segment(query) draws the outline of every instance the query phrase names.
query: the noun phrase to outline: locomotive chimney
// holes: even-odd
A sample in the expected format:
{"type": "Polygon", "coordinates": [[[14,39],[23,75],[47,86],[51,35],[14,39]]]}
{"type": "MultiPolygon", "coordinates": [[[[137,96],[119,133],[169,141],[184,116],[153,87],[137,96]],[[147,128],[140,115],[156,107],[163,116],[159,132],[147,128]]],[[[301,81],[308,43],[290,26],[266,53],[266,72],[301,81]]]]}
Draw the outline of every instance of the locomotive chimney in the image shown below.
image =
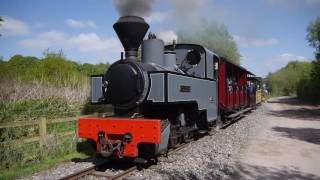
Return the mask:
{"type": "Polygon", "coordinates": [[[126,59],[135,59],[137,58],[138,50],[139,47],[142,42],[145,35],[149,28],[149,25],[145,22],[143,18],[136,16],[122,16],[124,17],[120,17],[118,21],[113,25],[113,27],[119,38],[123,46],[125,51],[125,55],[126,59]]]}

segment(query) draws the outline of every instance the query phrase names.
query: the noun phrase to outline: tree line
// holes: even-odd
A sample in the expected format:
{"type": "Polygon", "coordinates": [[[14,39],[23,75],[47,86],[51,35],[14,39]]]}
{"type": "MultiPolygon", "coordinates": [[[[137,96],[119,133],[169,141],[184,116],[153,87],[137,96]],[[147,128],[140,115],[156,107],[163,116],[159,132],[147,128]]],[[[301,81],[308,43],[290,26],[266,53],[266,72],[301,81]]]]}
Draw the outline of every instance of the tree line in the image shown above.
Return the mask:
{"type": "Polygon", "coordinates": [[[273,73],[269,73],[267,76],[266,80],[269,90],[272,94],[274,96],[284,96],[282,95],[289,96],[296,95],[297,91],[298,85],[301,81],[303,79],[310,76],[310,72],[312,68],[311,62],[291,61],[284,67],[277,71],[273,73]]]}
{"type": "Polygon", "coordinates": [[[2,78],[20,81],[21,82],[32,82],[36,81],[42,84],[47,85],[51,85],[57,87],[70,87],[74,88],[81,87],[86,84],[90,75],[103,74],[109,66],[109,64],[100,63],[98,64],[80,63],[67,59],[64,55],[62,51],[58,52],[59,53],[46,51],[43,57],[39,58],[31,56],[13,55],[8,61],[0,60],[0,77],[2,78]]]}

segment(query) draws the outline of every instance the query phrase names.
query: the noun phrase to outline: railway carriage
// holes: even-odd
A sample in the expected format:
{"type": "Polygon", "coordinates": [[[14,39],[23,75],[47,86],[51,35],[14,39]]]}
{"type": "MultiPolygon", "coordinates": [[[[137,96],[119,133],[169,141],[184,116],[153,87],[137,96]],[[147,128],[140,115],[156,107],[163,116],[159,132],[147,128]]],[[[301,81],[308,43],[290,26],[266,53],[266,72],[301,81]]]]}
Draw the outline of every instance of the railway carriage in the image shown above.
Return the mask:
{"type": "Polygon", "coordinates": [[[223,117],[237,112],[251,105],[248,103],[247,94],[247,76],[251,76],[255,75],[244,68],[233,63],[225,58],[221,57],[219,59],[219,101],[220,115],[223,117]]]}

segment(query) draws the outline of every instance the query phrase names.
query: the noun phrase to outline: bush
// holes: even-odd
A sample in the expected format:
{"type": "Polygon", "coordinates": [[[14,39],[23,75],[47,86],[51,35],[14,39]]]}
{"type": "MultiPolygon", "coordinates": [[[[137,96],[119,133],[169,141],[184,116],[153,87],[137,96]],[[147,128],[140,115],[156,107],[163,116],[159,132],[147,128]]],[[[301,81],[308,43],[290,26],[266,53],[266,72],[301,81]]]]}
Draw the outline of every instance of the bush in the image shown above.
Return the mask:
{"type": "Polygon", "coordinates": [[[294,62],[289,62],[285,67],[273,73],[269,73],[266,79],[267,84],[270,89],[273,96],[290,95],[296,95],[297,93],[297,87],[300,81],[300,79],[303,79],[309,77],[311,68],[311,63],[307,62],[292,61],[294,62]]]}
{"type": "Polygon", "coordinates": [[[315,61],[312,63],[312,67],[311,72],[309,76],[304,78],[299,81],[297,88],[297,94],[299,98],[305,101],[313,103],[320,103],[320,95],[319,91],[320,87],[320,61],[315,61]]]}

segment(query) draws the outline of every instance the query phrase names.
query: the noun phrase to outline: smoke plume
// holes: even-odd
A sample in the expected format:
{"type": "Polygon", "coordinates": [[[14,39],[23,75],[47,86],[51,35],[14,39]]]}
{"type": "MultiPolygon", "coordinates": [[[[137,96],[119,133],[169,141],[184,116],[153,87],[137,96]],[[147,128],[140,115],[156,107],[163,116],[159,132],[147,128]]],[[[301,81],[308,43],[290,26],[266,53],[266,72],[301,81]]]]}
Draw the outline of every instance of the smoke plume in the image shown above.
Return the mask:
{"type": "Polygon", "coordinates": [[[146,17],[150,16],[152,12],[152,4],[156,2],[158,0],[115,0],[113,1],[121,17],[122,16],[127,16],[129,15],[146,17]]]}
{"type": "Polygon", "coordinates": [[[205,11],[206,5],[208,0],[170,0],[170,2],[173,8],[173,12],[172,17],[176,24],[178,24],[181,29],[190,30],[194,30],[200,27],[201,22],[205,19],[202,16],[204,9],[205,11]]]}

